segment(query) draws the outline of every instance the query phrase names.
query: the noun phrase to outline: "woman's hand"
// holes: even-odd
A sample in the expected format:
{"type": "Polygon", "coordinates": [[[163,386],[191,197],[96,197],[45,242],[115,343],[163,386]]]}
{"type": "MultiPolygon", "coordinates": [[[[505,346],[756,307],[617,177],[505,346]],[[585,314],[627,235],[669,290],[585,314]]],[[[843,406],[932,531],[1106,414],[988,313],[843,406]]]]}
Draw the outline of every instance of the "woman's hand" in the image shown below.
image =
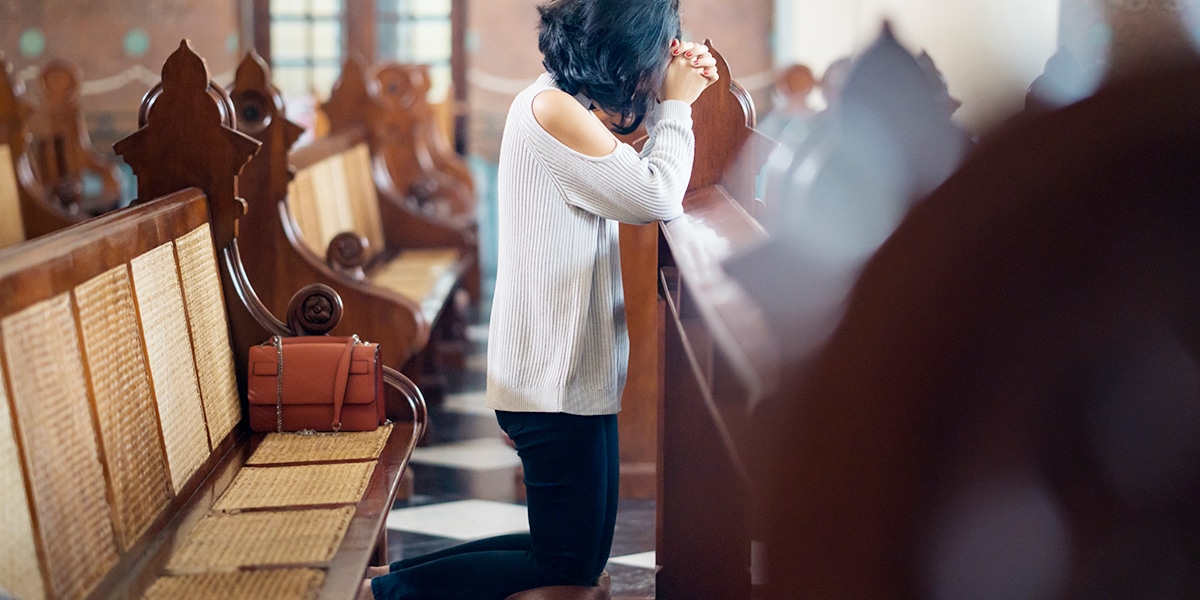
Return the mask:
{"type": "Polygon", "coordinates": [[[671,57],[661,92],[661,100],[679,100],[692,104],[706,88],[719,79],[715,58],[709,53],[709,49],[702,44],[672,40],[671,57]]]}

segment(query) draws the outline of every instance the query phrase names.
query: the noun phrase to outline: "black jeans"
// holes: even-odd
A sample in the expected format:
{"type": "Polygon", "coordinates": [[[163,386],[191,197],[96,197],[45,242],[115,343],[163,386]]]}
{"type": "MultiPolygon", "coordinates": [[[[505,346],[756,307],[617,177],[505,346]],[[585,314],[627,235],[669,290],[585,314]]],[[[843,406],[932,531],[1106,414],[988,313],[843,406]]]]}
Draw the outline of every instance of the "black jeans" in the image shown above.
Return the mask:
{"type": "Polygon", "coordinates": [[[443,599],[500,600],[518,591],[552,585],[593,585],[606,564],[613,539],[618,500],[619,459],[616,415],[583,416],[560,413],[523,413],[497,411],[498,423],[514,442],[523,465],[530,532],[483,539],[390,564],[391,573],[372,579],[372,591],[377,600],[443,599]]]}

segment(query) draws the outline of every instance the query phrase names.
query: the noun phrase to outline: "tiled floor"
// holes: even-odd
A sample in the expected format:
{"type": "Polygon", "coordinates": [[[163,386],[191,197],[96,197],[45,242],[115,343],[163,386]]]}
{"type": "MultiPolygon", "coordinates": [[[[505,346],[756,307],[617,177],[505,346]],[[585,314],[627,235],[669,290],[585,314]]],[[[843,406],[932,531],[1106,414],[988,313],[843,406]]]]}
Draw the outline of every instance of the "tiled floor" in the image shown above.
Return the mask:
{"type": "MultiPolygon", "coordinates": [[[[388,519],[390,559],[397,560],[439,550],[465,541],[500,534],[528,530],[525,507],[521,502],[517,483],[519,460],[496,423],[494,414],[486,408],[483,392],[486,363],[487,326],[485,322],[470,327],[473,350],[463,370],[450,374],[446,398],[430,406],[431,431],[423,446],[414,453],[410,467],[414,478],[414,496],[398,502],[388,519]]],[[[613,548],[607,568],[613,582],[613,597],[625,600],[640,600],[654,597],[654,557],[655,513],[653,500],[621,500],[613,548]]]]}

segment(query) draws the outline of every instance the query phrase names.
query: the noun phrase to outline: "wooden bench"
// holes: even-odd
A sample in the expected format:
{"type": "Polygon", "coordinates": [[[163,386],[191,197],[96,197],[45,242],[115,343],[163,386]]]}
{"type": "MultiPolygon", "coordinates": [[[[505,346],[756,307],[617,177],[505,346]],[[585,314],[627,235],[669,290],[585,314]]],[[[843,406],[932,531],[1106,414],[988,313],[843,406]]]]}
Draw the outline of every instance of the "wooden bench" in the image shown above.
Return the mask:
{"type": "Polygon", "coordinates": [[[772,483],[767,492],[773,507],[767,597],[1131,597],[1151,595],[1165,583],[1180,598],[1200,595],[1197,466],[1200,462],[1195,378],[1198,334],[1196,272],[1200,241],[1196,163],[1200,156],[1200,65],[1191,57],[1180,64],[1157,63],[1136,77],[1109,79],[1094,95],[1062,108],[1011,121],[987,136],[963,165],[915,208],[860,272],[837,331],[815,357],[780,388],[785,410],[771,422],[778,432],[772,483]]]}
{"type": "Polygon", "coordinates": [[[58,230],[78,222],[81,218],[50,202],[36,180],[27,150],[26,124],[32,109],[22,98],[24,87],[13,73],[11,65],[0,54],[0,248],[46,233],[58,230]]]}
{"type": "MultiPolygon", "coordinates": [[[[369,71],[359,62],[352,58],[346,61],[328,100],[320,107],[330,123],[330,134],[361,131],[367,142],[375,166],[375,180],[381,191],[381,213],[397,223],[404,222],[409,229],[450,230],[460,242],[438,238],[432,245],[457,247],[472,259],[463,277],[463,286],[475,302],[481,300],[481,274],[479,262],[475,211],[474,182],[461,160],[454,160],[425,142],[435,132],[422,102],[428,81],[422,78],[420,70],[393,64],[379,65],[369,71]]],[[[424,247],[431,243],[417,241],[416,245],[424,247]]],[[[397,246],[403,249],[412,243],[397,246]]]]}
{"type": "Polygon", "coordinates": [[[753,492],[747,448],[754,435],[745,411],[773,381],[776,357],[771,335],[753,301],[722,268],[723,261],[763,242],[767,233],[750,212],[756,210],[755,175],[775,143],[754,130],[756,114],[749,94],[736,83],[722,54],[706,41],[718,63],[719,83],[707,89],[693,105],[696,157],[681,218],[662,223],[652,230],[656,244],[644,245],[637,257],[640,267],[626,278],[631,344],[652,348],[651,359],[630,364],[630,382],[644,365],[658,365],[662,372],[658,380],[657,493],[656,595],[660,597],[749,598],[753,492]],[[650,315],[635,326],[634,311],[650,315]]]}
{"type": "MultiPolygon", "coordinates": [[[[256,250],[246,259],[251,278],[273,308],[285,306],[293,290],[313,281],[328,285],[339,292],[350,311],[337,331],[369,330],[377,333],[385,363],[411,374],[424,387],[434,387],[439,352],[464,338],[462,308],[455,295],[467,276],[478,271],[474,235],[423,214],[402,210],[378,162],[372,158],[365,127],[345,128],[288,153],[301,130],[285,119],[282,98],[270,82],[266,65],[253,53],[241,63],[231,94],[239,115],[239,128],[263,142],[263,148],[248,167],[242,181],[251,208],[244,222],[245,238],[256,250]]],[[[345,73],[331,102],[338,102],[352,86],[345,73]]]]}
{"type": "MultiPolygon", "coordinates": [[[[850,280],[860,263],[832,262],[835,255],[793,218],[810,218],[809,227],[844,225],[821,220],[827,213],[805,214],[784,205],[795,198],[777,198],[769,221],[755,218],[760,205],[753,199],[754,179],[770,145],[755,129],[752,109],[736,88],[725,94],[709,89],[694,106],[698,155],[725,155],[695,169],[681,218],[663,224],[659,272],[661,300],[665,305],[664,388],[661,417],[661,482],[658,593],[684,597],[757,598],[752,574],[762,574],[778,549],[769,545],[759,554],[753,542],[780,541],[772,534],[782,510],[803,511],[796,503],[769,507],[767,493],[777,484],[776,421],[795,399],[778,396],[779,382],[804,370],[811,355],[837,323],[846,290],[836,285],[850,280]],[[833,266],[848,270],[830,278],[826,270],[833,266]]],[[[930,77],[915,58],[886,34],[857,62],[843,100],[854,103],[819,141],[824,144],[809,165],[818,175],[792,180],[811,185],[815,177],[822,185],[802,198],[812,204],[902,198],[901,214],[921,184],[933,184],[934,170],[916,160],[885,165],[910,177],[888,177],[861,156],[878,146],[914,147],[917,140],[943,142],[947,150],[962,140],[920,137],[927,130],[935,136],[954,130],[930,77]],[[919,90],[927,92],[922,110],[888,111],[887,96],[867,82],[881,74],[897,74],[881,88],[906,90],[910,102],[919,90]],[[854,188],[853,183],[905,182],[881,193],[877,187],[854,188]],[[898,117],[930,126],[908,129],[896,125],[898,117]]],[[[803,587],[774,587],[772,598],[806,597],[803,587]]],[[[814,597],[887,597],[885,590],[875,595],[815,593],[814,597]]],[[[943,179],[954,163],[937,162],[943,179]]]]}
{"type": "MultiPolygon", "coordinates": [[[[337,311],[321,320],[295,312],[284,325],[259,303],[240,266],[236,231],[245,204],[237,197],[237,175],[259,144],[234,130],[232,105],[186,42],[165,62],[162,86],[148,94],[142,108],[142,129],[115,145],[138,176],[138,204],[0,251],[0,498],[6,510],[0,522],[0,590],[18,598],[133,598],[228,597],[355,598],[369,564],[382,564],[386,557],[385,520],[409,457],[425,425],[421,393],[401,374],[388,370],[390,426],[367,434],[311,437],[249,434],[244,413],[244,360],[231,348],[246,348],[270,335],[327,330],[337,311]]],[[[301,299],[317,297],[337,308],[337,296],[317,287],[301,299]]]]}
{"type": "Polygon", "coordinates": [[[383,107],[384,127],[380,128],[376,152],[380,156],[397,188],[414,197],[421,210],[445,220],[454,221],[472,230],[476,228],[476,188],[470,168],[452,148],[427,98],[431,83],[427,65],[389,62],[376,65],[372,70],[372,76],[377,86],[376,95],[383,107]]]}

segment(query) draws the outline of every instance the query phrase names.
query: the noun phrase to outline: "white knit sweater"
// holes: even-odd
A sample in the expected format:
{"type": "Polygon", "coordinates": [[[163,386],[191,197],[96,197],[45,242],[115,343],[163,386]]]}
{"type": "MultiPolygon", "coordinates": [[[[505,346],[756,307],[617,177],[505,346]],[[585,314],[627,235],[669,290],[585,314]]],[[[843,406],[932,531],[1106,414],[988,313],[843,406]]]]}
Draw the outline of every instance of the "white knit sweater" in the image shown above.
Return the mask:
{"type": "Polygon", "coordinates": [[[544,74],[515,98],[507,117],[500,153],[498,187],[498,264],[489,331],[487,401],[492,409],[521,412],[561,412],[583,415],[612,414],[618,412],[628,364],[628,344],[621,277],[617,222],[642,224],[679,217],[693,162],[694,145],[690,104],[678,101],[664,101],[647,118],[648,140],[641,154],[623,142],[607,157],[590,157],[565,146],[542,128],[533,115],[532,102],[538,93],[555,87],[550,75],[544,74]]]}

